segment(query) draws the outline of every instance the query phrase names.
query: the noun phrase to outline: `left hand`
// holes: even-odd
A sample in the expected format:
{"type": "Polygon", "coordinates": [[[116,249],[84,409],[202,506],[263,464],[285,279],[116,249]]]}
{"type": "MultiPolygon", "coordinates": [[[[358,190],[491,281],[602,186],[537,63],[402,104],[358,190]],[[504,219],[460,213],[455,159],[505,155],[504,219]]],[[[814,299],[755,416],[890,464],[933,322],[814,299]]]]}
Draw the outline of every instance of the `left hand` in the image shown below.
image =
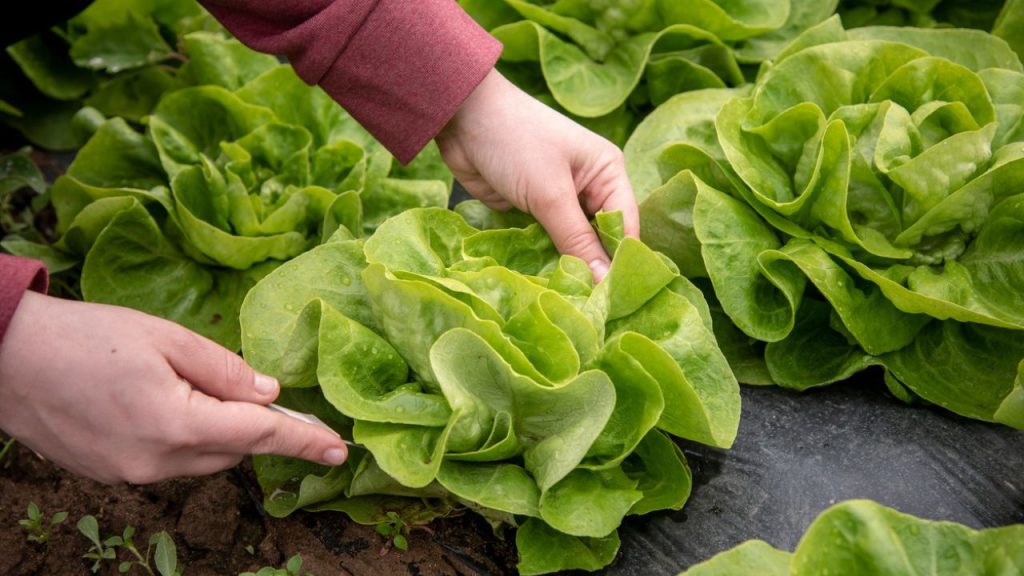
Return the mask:
{"type": "Polygon", "coordinates": [[[0,347],[0,429],[45,458],[74,473],[106,483],[149,483],[173,477],[203,475],[236,465],[247,453],[271,453],[302,458],[328,465],[341,465],[348,450],[336,433],[271,411],[264,406],[277,397],[280,385],[272,378],[257,374],[238,355],[174,323],[125,308],[64,300],[26,291],[21,300],[0,347]]]}

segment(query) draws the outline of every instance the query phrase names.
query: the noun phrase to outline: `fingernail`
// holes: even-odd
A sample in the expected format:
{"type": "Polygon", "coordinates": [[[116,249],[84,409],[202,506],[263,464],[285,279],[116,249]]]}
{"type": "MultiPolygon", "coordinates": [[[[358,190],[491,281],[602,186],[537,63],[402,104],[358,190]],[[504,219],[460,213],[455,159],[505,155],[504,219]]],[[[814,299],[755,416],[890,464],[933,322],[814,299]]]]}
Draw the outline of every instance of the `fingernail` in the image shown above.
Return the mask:
{"type": "Polygon", "coordinates": [[[595,259],[588,264],[597,282],[600,282],[607,274],[609,270],[609,264],[607,261],[599,259],[595,259]]]}
{"type": "Polygon", "coordinates": [[[325,451],[323,458],[323,462],[328,465],[340,465],[344,463],[347,457],[346,451],[341,448],[332,448],[325,451]]]}
{"type": "Polygon", "coordinates": [[[276,394],[279,386],[277,380],[272,377],[258,373],[256,373],[254,380],[254,388],[258,394],[265,396],[276,394]]]}

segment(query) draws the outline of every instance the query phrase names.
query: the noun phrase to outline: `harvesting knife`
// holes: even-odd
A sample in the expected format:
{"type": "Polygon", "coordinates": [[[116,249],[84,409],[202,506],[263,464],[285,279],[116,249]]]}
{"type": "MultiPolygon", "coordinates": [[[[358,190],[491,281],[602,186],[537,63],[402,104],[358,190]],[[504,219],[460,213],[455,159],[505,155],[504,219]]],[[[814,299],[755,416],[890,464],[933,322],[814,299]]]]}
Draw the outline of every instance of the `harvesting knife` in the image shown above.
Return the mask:
{"type": "MultiPolygon", "coordinates": [[[[272,403],[266,406],[273,411],[290,417],[306,423],[321,427],[334,432],[334,430],[314,415],[297,411],[272,403]]],[[[351,447],[356,447],[363,448],[360,445],[345,439],[341,439],[345,444],[351,447]]]]}

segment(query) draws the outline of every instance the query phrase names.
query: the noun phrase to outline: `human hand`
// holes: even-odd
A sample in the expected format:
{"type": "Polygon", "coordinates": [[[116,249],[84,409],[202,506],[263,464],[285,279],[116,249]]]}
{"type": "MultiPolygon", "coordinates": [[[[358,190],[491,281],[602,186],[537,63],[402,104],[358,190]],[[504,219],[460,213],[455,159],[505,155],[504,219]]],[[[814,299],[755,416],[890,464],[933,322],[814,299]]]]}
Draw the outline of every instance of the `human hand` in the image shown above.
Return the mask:
{"type": "Polygon", "coordinates": [[[622,153],[616,146],[541,103],[513,85],[493,69],[463,104],[436,139],[444,159],[460,183],[475,197],[495,210],[506,210],[512,206],[532,214],[549,233],[560,252],[583,258],[599,281],[607,272],[610,261],[586,216],[601,211],[622,210],[626,235],[637,238],[639,231],[638,210],[626,172],[622,153]]]}
{"type": "Polygon", "coordinates": [[[126,308],[69,301],[27,291],[19,305],[0,348],[0,429],[62,468],[107,483],[126,482],[145,484],[172,477],[209,474],[235,465],[248,453],[275,453],[337,466],[348,456],[342,440],[331,431],[275,413],[263,406],[274,400],[280,390],[275,380],[255,373],[239,356],[176,324],[126,308]]]}

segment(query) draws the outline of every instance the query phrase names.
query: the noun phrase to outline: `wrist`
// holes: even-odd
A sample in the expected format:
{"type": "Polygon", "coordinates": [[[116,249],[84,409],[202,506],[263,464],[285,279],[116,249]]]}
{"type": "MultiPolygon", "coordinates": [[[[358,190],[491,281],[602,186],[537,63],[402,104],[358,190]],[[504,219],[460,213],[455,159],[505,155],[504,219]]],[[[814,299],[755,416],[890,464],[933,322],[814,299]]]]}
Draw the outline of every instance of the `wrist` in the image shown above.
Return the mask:
{"type": "Polygon", "coordinates": [[[25,291],[14,310],[0,345],[0,429],[13,436],[19,436],[11,422],[15,412],[23,408],[19,406],[24,393],[23,386],[18,385],[26,383],[26,364],[30,363],[26,355],[37,346],[30,339],[40,320],[40,310],[48,297],[33,291],[25,291]]]}
{"type": "Polygon", "coordinates": [[[39,320],[41,309],[51,297],[29,290],[23,293],[10,319],[5,332],[0,340],[0,388],[4,385],[8,371],[5,367],[17,365],[17,358],[26,347],[25,341],[39,320]]]}
{"type": "Polygon", "coordinates": [[[467,131],[479,124],[478,118],[489,118],[488,113],[494,114],[494,105],[501,101],[510,88],[515,89],[497,70],[492,68],[463,102],[452,117],[437,135],[438,141],[458,138],[467,131]]]}

